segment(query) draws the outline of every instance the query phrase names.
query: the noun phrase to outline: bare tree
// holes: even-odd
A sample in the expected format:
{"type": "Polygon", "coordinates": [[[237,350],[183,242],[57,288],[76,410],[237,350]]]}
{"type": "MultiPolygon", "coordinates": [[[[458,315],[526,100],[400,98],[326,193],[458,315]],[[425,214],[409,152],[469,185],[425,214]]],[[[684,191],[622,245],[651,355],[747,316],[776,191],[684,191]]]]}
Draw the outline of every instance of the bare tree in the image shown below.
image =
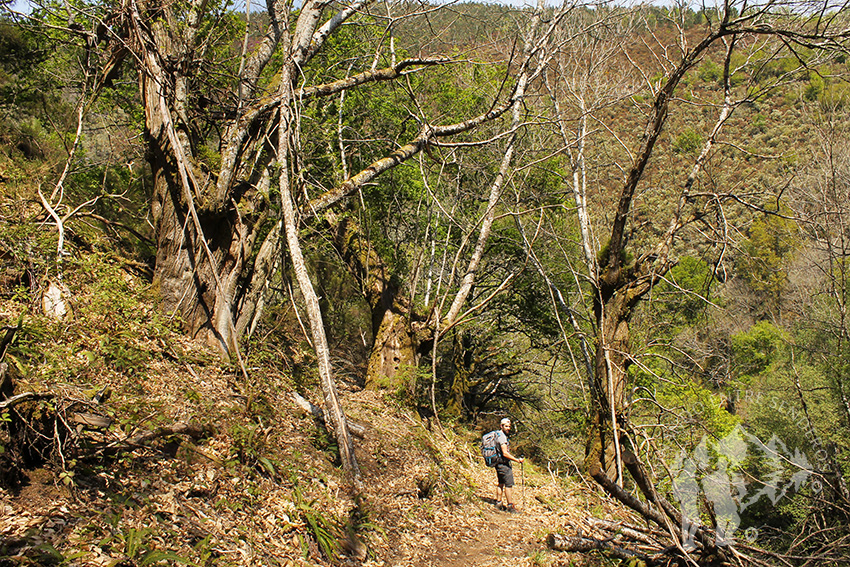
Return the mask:
{"type": "MultiPolygon", "coordinates": [[[[783,84],[780,78],[767,87],[733,82],[733,76],[754,75],[766,56],[794,56],[802,46],[815,57],[846,49],[850,30],[838,4],[726,2],[715,8],[702,10],[703,23],[687,27],[683,19],[688,10],[682,5],[664,12],[670,19],[658,27],[647,22],[635,43],[610,41],[603,20],[590,41],[597,41],[598,49],[581,50],[580,43],[568,44],[568,65],[551,75],[549,83],[554,95],[553,112],[565,153],[570,154],[572,192],[584,265],[577,277],[590,288],[595,356],[591,373],[591,428],[584,465],[592,477],[609,493],[670,534],[674,544],[669,551],[686,563],[715,559],[739,564],[748,560],[733,546],[727,546],[711,527],[689,522],[685,513],[656,490],[658,476],[650,465],[652,443],[631,427],[629,366],[635,362],[629,325],[636,309],[674,266],[685,238],[703,239],[704,247],[729,245],[731,233],[727,207],[760,207],[764,201],[748,201],[748,196],[736,188],[717,187],[704,173],[723,139],[724,127],[738,108],[783,84]],[[722,57],[719,100],[700,102],[715,111],[713,126],[707,128],[688,168],[674,187],[669,179],[649,184],[645,181],[670,118],[671,109],[686,102],[679,97],[685,79],[708,57],[722,57]],[[625,69],[617,75],[645,81],[641,97],[633,97],[640,114],[637,139],[598,109],[617,101],[616,89],[592,98],[592,82],[584,77],[577,81],[571,76],[587,69],[609,77],[615,64],[625,69]],[[622,174],[608,213],[601,206],[608,194],[596,189],[597,200],[588,197],[588,143],[601,135],[595,132],[607,132],[621,159],[610,160],[622,174]],[[640,491],[642,499],[631,494],[625,487],[632,483],[640,491]],[[635,210],[640,204],[652,199],[652,210],[635,210]]],[[[615,175],[594,180],[612,184],[615,175]]],[[[630,95],[628,80],[623,94],[630,95]]]]}
{"type": "MultiPolygon", "coordinates": [[[[846,196],[850,183],[850,149],[847,142],[848,127],[842,94],[827,94],[808,117],[815,134],[813,155],[793,183],[790,200],[806,239],[805,249],[799,256],[796,274],[791,283],[793,293],[792,308],[799,316],[806,335],[821,339],[813,341],[814,346],[803,343],[794,349],[806,353],[825,370],[829,403],[837,408],[842,428],[850,428],[850,384],[844,371],[848,354],[850,331],[848,327],[848,287],[849,279],[847,260],[850,255],[850,218],[846,196]]],[[[815,400],[811,387],[804,387],[795,366],[794,388],[806,421],[806,427],[815,445],[823,448],[834,434],[816,422],[809,407],[815,400]]],[[[830,451],[824,451],[829,476],[828,483],[840,501],[850,506],[850,492],[830,451]]]]}

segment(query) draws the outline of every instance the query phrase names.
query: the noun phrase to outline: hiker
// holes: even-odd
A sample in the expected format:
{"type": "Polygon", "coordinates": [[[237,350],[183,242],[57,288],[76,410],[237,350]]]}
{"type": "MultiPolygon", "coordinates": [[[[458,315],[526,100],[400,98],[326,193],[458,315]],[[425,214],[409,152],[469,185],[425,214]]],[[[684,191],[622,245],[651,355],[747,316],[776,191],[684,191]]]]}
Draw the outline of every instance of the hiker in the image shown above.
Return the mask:
{"type": "Polygon", "coordinates": [[[497,435],[496,442],[502,457],[495,466],[497,474],[498,485],[497,492],[497,506],[509,512],[516,512],[512,496],[514,481],[512,466],[511,462],[523,463],[525,459],[516,457],[509,451],[509,445],[508,434],[511,428],[511,420],[508,418],[502,418],[500,422],[500,429],[497,435]]]}

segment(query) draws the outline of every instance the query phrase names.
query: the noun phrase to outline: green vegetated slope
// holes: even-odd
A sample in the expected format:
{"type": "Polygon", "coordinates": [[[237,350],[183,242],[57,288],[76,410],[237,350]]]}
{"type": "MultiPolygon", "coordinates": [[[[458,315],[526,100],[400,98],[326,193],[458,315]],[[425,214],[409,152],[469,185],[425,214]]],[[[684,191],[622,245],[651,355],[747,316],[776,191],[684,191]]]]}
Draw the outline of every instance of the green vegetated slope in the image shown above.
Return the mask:
{"type": "MultiPolygon", "coordinates": [[[[497,220],[474,298],[485,299],[510,276],[511,285],[442,340],[436,361],[421,342],[421,364],[381,389],[364,389],[374,322],[365,296],[372,281],[353,275],[327,228],[359,224],[388,281],[411,292],[409,319],[424,321],[435,295],[423,275],[466,243],[458,225],[478,223],[483,192],[496,172],[500,148],[474,145],[468,154],[435,145],[422,162],[388,171],[338,212],[304,228],[308,262],[320,296],[343,406],[352,421],[364,485],[356,491],[341,470],[334,435],[296,403],[294,392],[322,406],[316,363],[289,264],[269,279],[263,314],[230,362],[186,335],[182,321],[159,303],[164,291],[153,283],[157,243],[151,215],[153,184],[142,139],[144,124],[134,63],[115,69],[87,110],[77,146],[77,99],[90,88],[76,71],[84,49],[58,26],[28,27],[4,17],[0,30],[3,57],[0,79],[0,313],[2,348],[0,564],[141,565],[171,563],[210,565],[288,565],[356,562],[379,565],[595,564],[600,558],[545,551],[547,533],[611,535],[601,522],[623,522],[627,516],[585,480],[584,455],[591,406],[582,348],[592,348],[594,300],[583,271],[571,169],[577,142],[552,141],[590,116],[584,139],[591,228],[600,241],[614,215],[624,170],[639,143],[652,96],[669,69],[660,47],[676,41],[680,22],[689,41],[697,41],[708,15],[652,9],[633,21],[607,19],[585,43],[564,51],[549,78],[570,118],[558,124],[543,86],[530,97],[509,206],[497,220]],[[492,480],[475,455],[477,436],[507,413],[516,420],[515,450],[528,458],[526,514],[509,522],[491,510],[492,480]],[[479,545],[495,532],[512,539],[506,552],[479,545]],[[561,291],[570,310],[553,308],[561,291]]],[[[658,489],[708,525],[733,531],[738,540],[781,552],[793,546],[788,563],[819,555],[840,563],[847,524],[848,405],[845,228],[848,179],[847,58],[795,51],[753,38],[730,62],[730,88],[738,103],[693,184],[692,197],[708,203],[674,247],[679,261],[632,314],[627,415],[630,448],[657,467],[658,489]],[[687,500],[692,480],[701,499],[687,500]]],[[[473,5],[409,18],[398,25],[398,55],[447,53],[476,62],[412,74],[404,86],[380,85],[305,107],[300,143],[310,161],[303,171],[310,187],[330,187],[344,178],[335,128],[348,132],[347,166],[357,171],[416,133],[411,100],[441,124],[485,110],[510,81],[514,18],[507,7],[473,5]]],[[[625,266],[663,233],[683,184],[713,132],[723,102],[724,46],[718,44],[683,77],[631,210],[625,266]]],[[[231,96],[224,74],[241,44],[225,32],[210,42],[222,55],[198,99],[199,173],[219,165],[217,107],[231,96]]],[[[365,46],[383,36],[365,27],[346,30],[306,73],[327,83],[372,57],[365,46]]],[[[468,143],[498,132],[494,126],[458,141],[468,143]]]]}

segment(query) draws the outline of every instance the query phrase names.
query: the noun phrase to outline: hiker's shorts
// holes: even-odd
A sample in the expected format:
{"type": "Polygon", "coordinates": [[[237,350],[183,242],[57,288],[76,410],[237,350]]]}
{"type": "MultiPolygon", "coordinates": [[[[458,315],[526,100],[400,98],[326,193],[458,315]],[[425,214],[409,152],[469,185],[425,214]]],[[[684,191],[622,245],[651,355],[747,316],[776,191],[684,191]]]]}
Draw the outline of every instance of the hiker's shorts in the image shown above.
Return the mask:
{"type": "Polygon", "coordinates": [[[500,486],[504,486],[510,488],[514,486],[514,478],[512,468],[510,464],[498,464],[494,467],[496,468],[498,482],[500,486]]]}

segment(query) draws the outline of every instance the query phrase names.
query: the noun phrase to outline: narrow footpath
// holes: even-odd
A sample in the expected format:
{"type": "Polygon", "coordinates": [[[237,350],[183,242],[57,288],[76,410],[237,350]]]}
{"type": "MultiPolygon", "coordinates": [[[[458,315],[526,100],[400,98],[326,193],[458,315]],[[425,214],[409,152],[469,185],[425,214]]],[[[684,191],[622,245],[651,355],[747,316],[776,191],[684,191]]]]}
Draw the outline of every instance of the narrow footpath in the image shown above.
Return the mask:
{"type": "Polygon", "coordinates": [[[514,499],[519,508],[518,512],[510,513],[498,510],[495,505],[495,472],[481,464],[472,471],[475,494],[471,502],[435,509],[433,519],[427,522],[416,522],[415,531],[405,533],[383,565],[397,567],[521,567],[528,566],[595,565],[575,556],[549,551],[545,543],[548,534],[574,522],[582,515],[584,506],[579,491],[568,491],[555,479],[547,475],[529,475],[527,465],[524,476],[518,465],[514,465],[517,484],[514,489],[514,499]]]}

